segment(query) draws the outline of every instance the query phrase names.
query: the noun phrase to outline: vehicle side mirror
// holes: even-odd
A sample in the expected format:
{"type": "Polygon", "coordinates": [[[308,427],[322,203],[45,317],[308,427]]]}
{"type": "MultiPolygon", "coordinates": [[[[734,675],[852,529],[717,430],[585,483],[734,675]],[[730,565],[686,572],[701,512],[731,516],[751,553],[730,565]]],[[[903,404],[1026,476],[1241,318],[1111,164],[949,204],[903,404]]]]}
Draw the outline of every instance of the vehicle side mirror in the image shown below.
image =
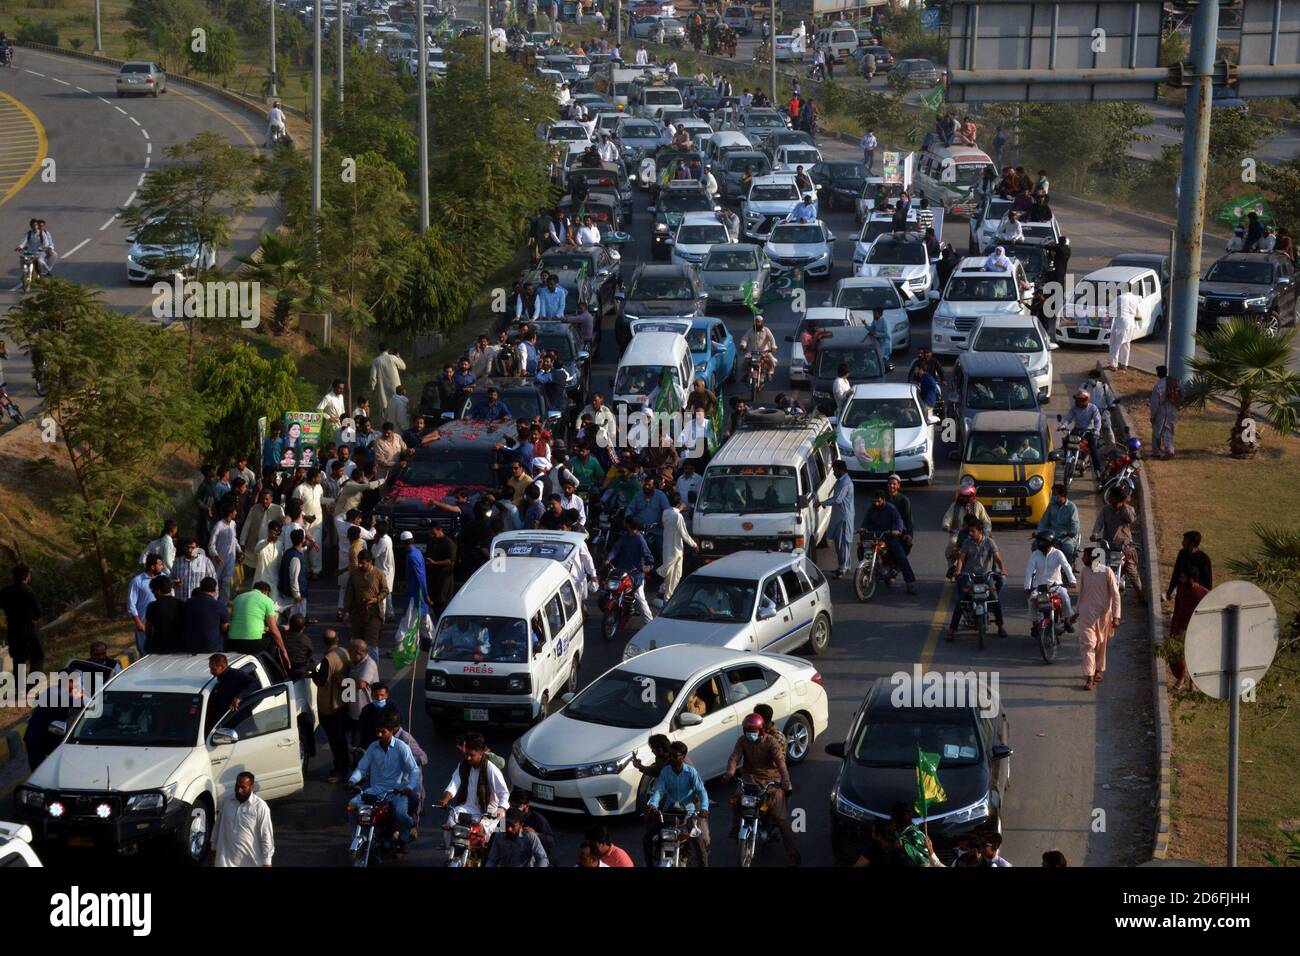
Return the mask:
{"type": "Polygon", "coordinates": [[[584,350],[577,353],[577,359],[580,361],[587,361],[590,357],[590,353],[584,350]]]}
{"type": "Polygon", "coordinates": [[[1057,451],[1052,451],[1048,453],[1047,460],[1050,461],[1055,462],[1060,460],[1060,453],[1057,451]]]}
{"type": "Polygon", "coordinates": [[[941,301],[941,292],[938,290],[932,289],[927,291],[926,296],[928,300],[935,302],[941,301]]]}
{"type": "Polygon", "coordinates": [[[547,414],[547,421],[557,421],[562,418],[563,412],[557,409],[550,409],[547,414]]]}
{"type": "Polygon", "coordinates": [[[702,715],[691,712],[682,712],[678,718],[678,724],[681,728],[696,726],[700,725],[703,721],[702,715]]]}
{"type": "Polygon", "coordinates": [[[757,613],[757,620],[762,621],[770,620],[775,617],[777,612],[775,606],[769,601],[761,605],[757,613]]]}
{"type": "Polygon", "coordinates": [[[1047,346],[1049,351],[1055,351],[1059,349],[1059,343],[1055,342],[1049,342],[1047,346]]]}
{"type": "Polygon", "coordinates": [[[1046,405],[1049,400],[1046,394],[1040,394],[1038,397],[1038,404],[1042,405],[1046,405]]]}
{"type": "Polygon", "coordinates": [[[67,733],[68,726],[66,721],[54,721],[47,727],[47,732],[52,736],[60,738],[64,738],[67,733]]]}
{"type": "Polygon", "coordinates": [[[1278,278],[1278,285],[1289,285],[1291,282],[1291,277],[1282,276],[1278,278]]]}
{"type": "Polygon", "coordinates": [[[1012,755],[1014,751],[1008,746],[1004,744],[995,744],[990,749],[991,756],[995,760],[1002,760],[1012,755]]]}
{"type": "Polygon", "coordinates": [[[940,424],[942,420],[937,416],[931,414],[928,418],[928,424],[932,426],[940,424]]]}
{"type": "Polygon", "coordinates": [[[132,230],[125,238],[125,242],[128,244],[134,243],[137,238],[137,232],[132,230]]]}
{"type": "Polygon", "coordinates": [[[213,730],[210,736],[210,741],[213,746],[229,746],[238,742],[239,738],[238,732],[232,729],[226,728],[218,728],[213,730]]]}
{"type": "Polygon", "coordinates": [[[846,756],[845,744],[842,742],[834,742],[826,745],[824,749],[825,753],[833,757],[842,759],[846,756]]]}

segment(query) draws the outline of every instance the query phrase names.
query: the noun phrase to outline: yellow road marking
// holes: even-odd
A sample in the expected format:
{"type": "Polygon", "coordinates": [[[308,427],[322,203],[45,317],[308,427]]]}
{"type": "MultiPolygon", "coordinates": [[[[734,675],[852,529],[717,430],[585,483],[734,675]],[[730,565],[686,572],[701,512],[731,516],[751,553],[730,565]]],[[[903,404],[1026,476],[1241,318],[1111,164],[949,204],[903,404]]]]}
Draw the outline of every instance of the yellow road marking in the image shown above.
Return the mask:
{"type": "Polygon", "coordinates": [[[12,168],[16,171],[0,173],[0,205],[4,204],[26,185],[36,173],[47,155],[48,143],[44,128],[34,114],[23,103],[6,93],[0,92],[0,117],[6,121],[5,130],[26,128],[31,131],[26,135],[6,136],[0,151],[6,169],[12,168]],[[29,153],[33,158],[27,160],[29,153]]]}
{"type": "Polygon", "coordinates": [[[951,618],[952,608],[952,602],[955,598],[955,588],[952,582],[945,581],[931,621],[926,640],[921,652],[920,663],[923,671],[928,669],[934,654],[940,634],[947,626],[951,618]]]}

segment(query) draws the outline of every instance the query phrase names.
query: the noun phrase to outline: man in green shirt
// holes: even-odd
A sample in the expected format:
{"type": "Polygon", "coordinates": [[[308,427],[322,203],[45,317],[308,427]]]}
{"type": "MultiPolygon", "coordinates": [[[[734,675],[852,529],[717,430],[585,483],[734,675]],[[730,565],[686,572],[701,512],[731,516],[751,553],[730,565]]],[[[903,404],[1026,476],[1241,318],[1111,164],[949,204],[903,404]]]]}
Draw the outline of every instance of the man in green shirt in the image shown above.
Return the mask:
{"type": "Polygon", "coordinates": [[[569,469],[579,481],[579,490],[584,493],[598,493],[605,477],[605,470],[592,454],[589,445],[578,445],[576,457],[568,462],[569,469]]]}
{"type": "Polygon", "coordinates": [[[259,580],[251,590],[237,595],[232,608],[229,630],[225,637],[224,645],[227,652],[256,654],[264,650],[276,650],[285,666],[288,667],[288,656],[277,622],[277,611],[275,603],[270,596],[270,584],[259,580]]]}

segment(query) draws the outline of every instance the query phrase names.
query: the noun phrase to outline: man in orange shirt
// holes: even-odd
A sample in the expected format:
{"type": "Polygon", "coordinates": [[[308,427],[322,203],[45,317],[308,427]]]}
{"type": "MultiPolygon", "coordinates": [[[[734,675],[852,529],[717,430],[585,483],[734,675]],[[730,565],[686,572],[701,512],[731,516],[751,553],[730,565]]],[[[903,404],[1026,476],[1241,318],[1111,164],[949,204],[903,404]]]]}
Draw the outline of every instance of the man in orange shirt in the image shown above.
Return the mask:
{"type": "Polygon", "coordinates": [[[607,828],[602,825],[594,825],[585,832],[585,839],[594,844],[599,855],[599,861],[609,867],[634,867],[632,860],[625,850],[615,845],[607,828]]]}

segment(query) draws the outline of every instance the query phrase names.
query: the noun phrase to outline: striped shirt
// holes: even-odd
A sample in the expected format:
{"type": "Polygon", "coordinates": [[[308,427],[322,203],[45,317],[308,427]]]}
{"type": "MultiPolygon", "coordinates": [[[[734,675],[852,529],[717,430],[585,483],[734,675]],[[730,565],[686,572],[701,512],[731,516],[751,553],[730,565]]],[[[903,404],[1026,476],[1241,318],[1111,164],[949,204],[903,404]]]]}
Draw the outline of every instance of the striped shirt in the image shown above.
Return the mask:
{"type": "Polygon", "coordinates": [[[207,577],[217,578],[215,566],[207,555],[201,552],[193,560],[185,556],[178,556],[173,567],[173,578],[178,582],[177,597],[181,600],[188,600],[194,591],[199,588],[201,580],[207,577]]]}

